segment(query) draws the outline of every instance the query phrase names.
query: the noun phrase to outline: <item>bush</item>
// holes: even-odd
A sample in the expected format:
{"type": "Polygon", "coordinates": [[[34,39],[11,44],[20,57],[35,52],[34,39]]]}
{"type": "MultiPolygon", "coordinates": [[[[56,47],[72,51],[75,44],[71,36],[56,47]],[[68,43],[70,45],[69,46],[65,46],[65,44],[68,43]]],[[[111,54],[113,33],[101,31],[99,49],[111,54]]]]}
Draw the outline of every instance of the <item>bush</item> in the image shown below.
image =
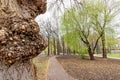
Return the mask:
{"type": "Polygon", "coordinates": [[[88,53],[87,48],[85,47],[81,47],[78,51],[78,55],[83,59],[85,59],[85,58],[88,53]]]}

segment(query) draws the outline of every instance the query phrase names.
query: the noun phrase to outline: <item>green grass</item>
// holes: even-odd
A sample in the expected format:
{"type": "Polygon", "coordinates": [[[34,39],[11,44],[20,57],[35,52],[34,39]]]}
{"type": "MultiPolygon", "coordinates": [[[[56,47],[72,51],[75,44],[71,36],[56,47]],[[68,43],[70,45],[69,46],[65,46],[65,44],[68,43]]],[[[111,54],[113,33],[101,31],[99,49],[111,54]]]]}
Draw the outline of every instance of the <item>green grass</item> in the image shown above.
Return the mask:
{"type": "Polygon", "coordinates": [[[46,74],[48,63],[48,61],[49,57],[45,56],[37,56],[34,60],[33,58],[33,63],[34,63],[37,69],[37,75],[36,73],[37,77],[37,80],[46,80],[46,74]]]}
{"type": "MultiPolygon", "coordinates": [[[[120,53],[108,53],[107,56],[110,57],[116,58],[120,58],[120,53]]],[[[102,56],[102,54],[97,54],[98,56],[102,56]]]]}

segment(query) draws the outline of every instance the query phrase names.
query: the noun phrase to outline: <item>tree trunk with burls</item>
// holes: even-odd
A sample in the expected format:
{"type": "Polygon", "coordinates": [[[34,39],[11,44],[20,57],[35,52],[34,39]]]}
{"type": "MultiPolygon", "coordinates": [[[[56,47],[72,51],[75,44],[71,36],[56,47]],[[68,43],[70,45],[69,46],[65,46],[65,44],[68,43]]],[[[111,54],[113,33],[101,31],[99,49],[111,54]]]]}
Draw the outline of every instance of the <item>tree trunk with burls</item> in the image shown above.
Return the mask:
{"type": "Polygon", "coordinates": [[[34,66],[31,62],[31,59],[35,57],[39,54],[41,53],[41,51],[45,49],[47,45],[46,41],[43,38],[39,33],[39,28],[37,24],[34,20],[35,17],[39,14],[41,14],[45,12],[46,10],[46,0],[0,0],[0,80],[32,80],[36,79],[34,77],[33,71],[34,73],[34,66]]]}

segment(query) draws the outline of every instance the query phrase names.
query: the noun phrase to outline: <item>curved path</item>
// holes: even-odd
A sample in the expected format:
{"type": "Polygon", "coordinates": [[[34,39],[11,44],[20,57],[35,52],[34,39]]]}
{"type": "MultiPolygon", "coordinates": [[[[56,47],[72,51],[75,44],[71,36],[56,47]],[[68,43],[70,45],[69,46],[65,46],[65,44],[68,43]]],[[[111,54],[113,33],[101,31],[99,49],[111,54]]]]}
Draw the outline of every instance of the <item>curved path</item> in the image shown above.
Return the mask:
{"type": "Polygon", "coordinates": [[[63,68],[57,60],[55,56],[53,58],[52,56],[49,60],[48,65],[47,80],[77,80],[71,77],[71,76],[67,74],[63,68]]]}

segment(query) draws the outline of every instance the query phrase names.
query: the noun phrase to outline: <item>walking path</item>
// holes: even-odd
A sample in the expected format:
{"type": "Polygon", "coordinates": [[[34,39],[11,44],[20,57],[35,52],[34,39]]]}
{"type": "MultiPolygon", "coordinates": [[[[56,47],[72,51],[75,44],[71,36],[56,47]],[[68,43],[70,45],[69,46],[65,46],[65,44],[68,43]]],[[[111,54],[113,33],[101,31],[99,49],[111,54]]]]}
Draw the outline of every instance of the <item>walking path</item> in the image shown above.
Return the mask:
{"type": "Polygon", "coordinates": [[[49,60],[48,65],[47,80],[75,80],[75,79],[71,77],[71,76],[67,74],[63,68],[57,60],[55,56],[53,58],[52,56],[49,60]]]}

